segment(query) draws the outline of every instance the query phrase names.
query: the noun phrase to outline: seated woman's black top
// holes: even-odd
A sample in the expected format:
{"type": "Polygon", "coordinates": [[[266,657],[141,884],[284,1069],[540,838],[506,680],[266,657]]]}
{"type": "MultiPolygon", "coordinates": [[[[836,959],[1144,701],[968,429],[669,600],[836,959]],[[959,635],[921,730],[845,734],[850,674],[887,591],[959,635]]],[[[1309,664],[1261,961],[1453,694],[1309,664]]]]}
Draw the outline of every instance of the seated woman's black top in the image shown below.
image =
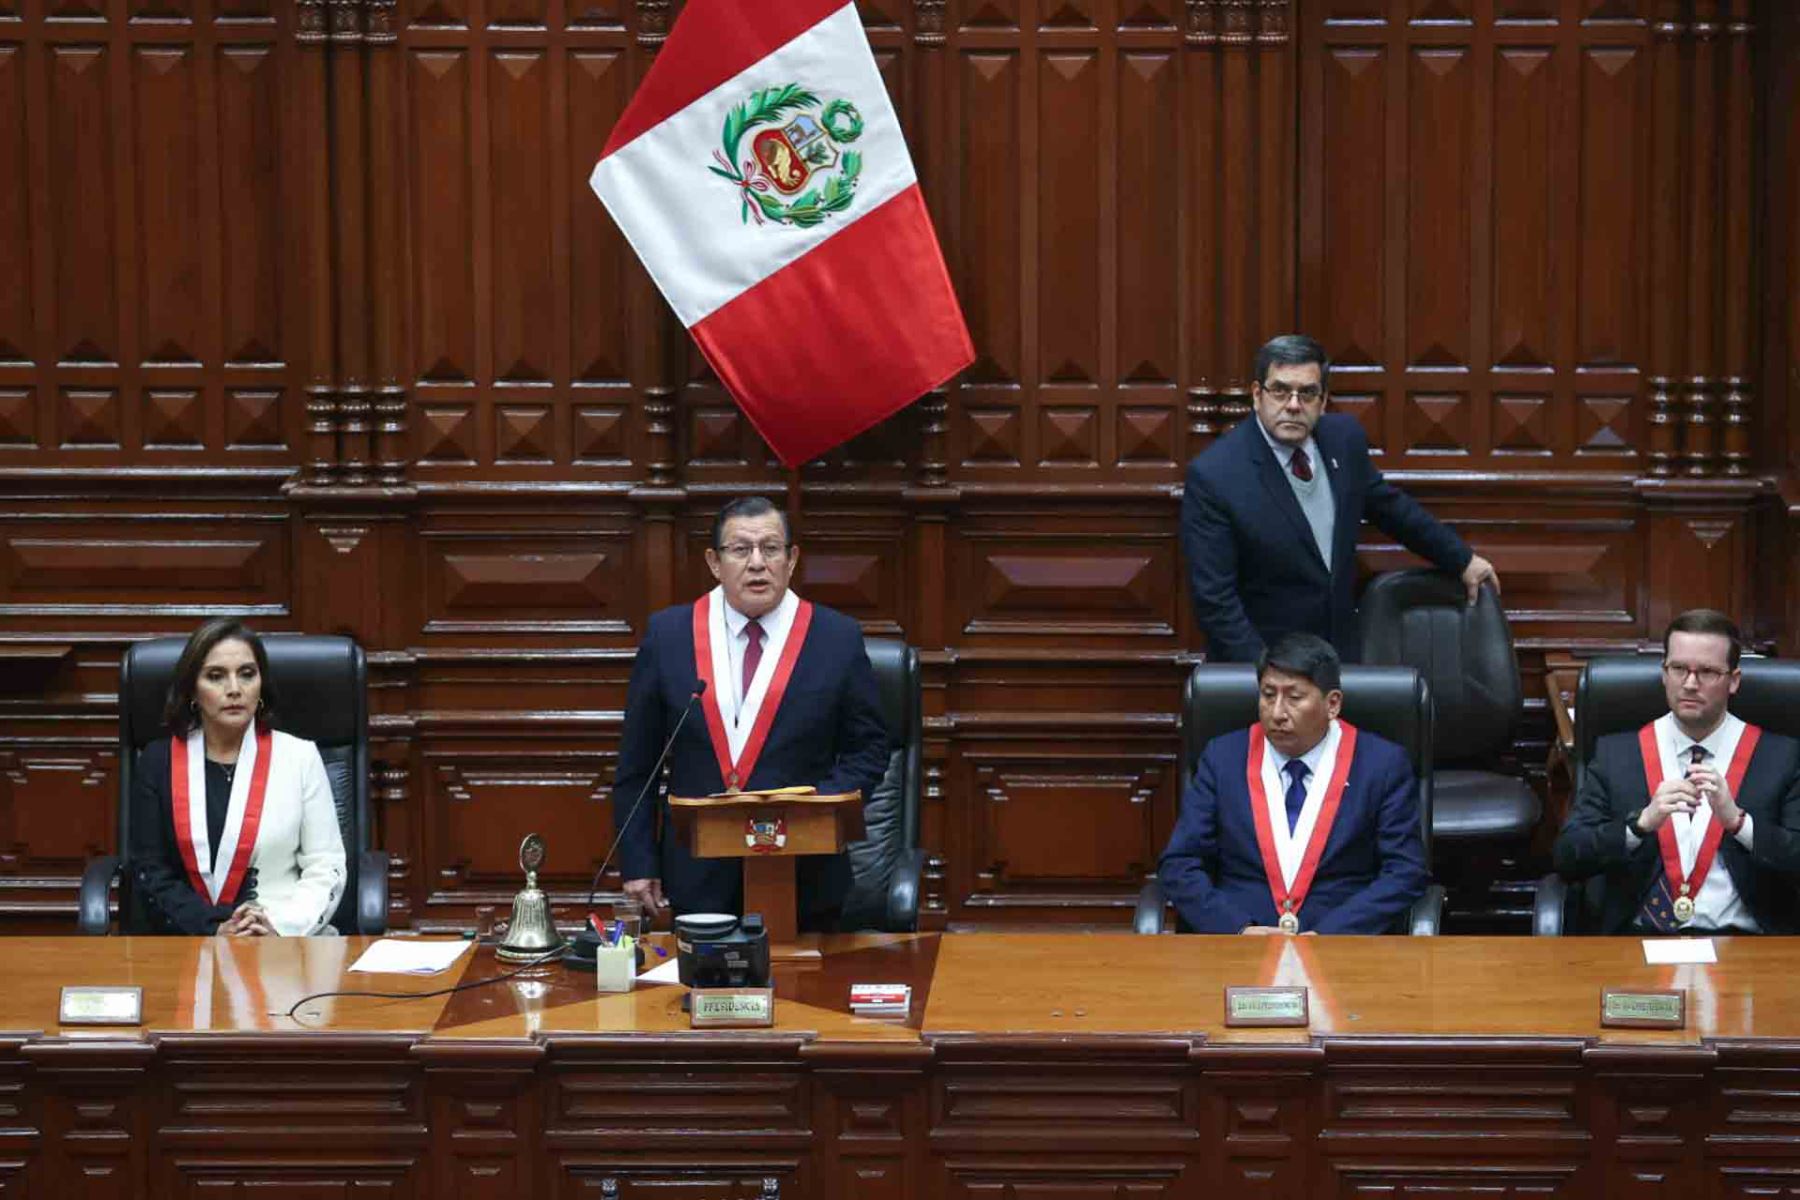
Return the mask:
{"type": "MultiPolygon", "coordinates": [[[[248,869],[235,896],[221,896],[221,903],[214,905],[189,880],[175,830],[170,779],[170,741],[164,737],[148,744],[138,756],[131,800],[129,857],[133,886],[155,933],[211,936],[240,904],[255,898],[255,870],[248,869]]],[[[223,832],[231,794],[231,774],[226,765],[205,761],[207,843],[217,855],[223,832]]],[[[210,871],[212,863],[201,864],[210,871]]]]}

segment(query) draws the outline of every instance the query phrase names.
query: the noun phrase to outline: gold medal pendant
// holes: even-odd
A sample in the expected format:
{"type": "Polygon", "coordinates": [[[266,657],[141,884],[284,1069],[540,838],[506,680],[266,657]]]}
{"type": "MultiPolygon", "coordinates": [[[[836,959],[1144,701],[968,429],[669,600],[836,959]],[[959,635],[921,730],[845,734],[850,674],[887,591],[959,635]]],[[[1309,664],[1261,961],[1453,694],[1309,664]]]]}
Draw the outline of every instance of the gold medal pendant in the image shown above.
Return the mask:
{"type": "Polygon", "coordinates": [[[1673,903],[1673,914],[1678,922],[1685,923],[1691,920],[1695,913],[1695,904],[1693,899],[1684,894],[1676,898],[1673,903]]]}
{"type": "Polygon", "coordinates": [[[1278,928],[1284,933],[1292,935],[1299,933],[1299,922],[1297,917],[1292,911],[1281,913],[1278,922],[1278,928]]]}

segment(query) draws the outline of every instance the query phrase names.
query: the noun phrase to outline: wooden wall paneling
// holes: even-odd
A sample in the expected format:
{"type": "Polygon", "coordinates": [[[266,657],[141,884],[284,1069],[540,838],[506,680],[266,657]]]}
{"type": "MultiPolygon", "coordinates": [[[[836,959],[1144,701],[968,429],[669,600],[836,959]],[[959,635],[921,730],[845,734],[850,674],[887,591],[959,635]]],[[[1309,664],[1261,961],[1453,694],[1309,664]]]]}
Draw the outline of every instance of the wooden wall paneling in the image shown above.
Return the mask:
{"type": "Polygon", "coordinates": [[[931,1054],[924,1046],[896,1046],[872,1053],[869,1047],[843,1049],[824,1042],[801,1051],[809,1066],[815,1108],[812,1124],[815,1135],[814,1175],[819,1195],[875,1200],[903,1200],[924,1194],[927,1165],[923,1151],[927,1130],[926,1081],[931,1054]]]}
{"type": "Polygon", "coordinates": [[[1646,541],[1648,598],[1645,636],[1659,639],[1665,625],[1685,608],[1709,607],[1735,614],[1747,612],[1754,599],[1751,571],[1751,511],[1761,486],[1757,481],[1745,480],[1732,495],[1728,481],[1706,482],[1695,488],[1661,487],[1649,491],[1646,541]]]}
{"type": "Polygon", "coordinates": [[[1722,279],[1720,305],[1723,373],[1718,442],[1723,474],[1737,478],[1748,473],[1753,455],[1751,434],[1755,368],[1754,339],[1755,274],[1752,266],[1757,255],[1753,234],[1756,194],[1753,163],[1758,118],[1755,97],[1757,82],[1752,56],[1751,0],[1730,0],[1723,16],[1723,45],[1721,68],[1724,97],[1721,116],[1722,168],[1719,195],[1725,198],[1721,244],[1722,279]]]}
{"type": "Polygon", "coordinates": [[[98,1200],[135,1200],[148,1167],[150,1121],[144,1079],[156,1050],[146,1042],[117,1039],[85,1042],[71,1039],[66,1041],[39,1040],[23,1046],[20,1053],[32,1067],[32,1082],[41,1115],[42,1146],[32,1171],[43,1180],[80,1180],[83,1193],[98,1200]]]}
{"type": "Polygon", "coordinates": [[[1688,364],[1684,441],[1685,472],[1691,476],[1708,476],[1717,470],[1718,442],[1720,303],[1722,208],[1749,197],[1733,197],[1722,191],[1720,119],[1720,62],[1724,48],[1720,19],[1721,0],[1696,0],[1691,30],[1692,39],[1687,174],[1686,183],[1689,188],[1687,246],[1691,316],[1687,324],[1688,364]]]}
{"type": "Polygon", "coordinates": [[[1585,1051],[1584,1060],[1592,1073],[1595,1149],[1607,1164],[1604,1192],[1610,1197],[1653,1198],[1695,1195],[1700,1191],[1700,1133],[1704,1126],[1705,1110],[1698,1087],[1713,1065],[1717,1053],[1709,1048],[1641,1047],[1593,1047],[1585,1051]]]}
{"type": "Polygon", "coordinates": [[[427,1195],[467,1197],[471,1200],[511,1200],[515,1197],[544,1194],[539,1134],[542,1124],[536,1073],[547,1054],[541,1043],[429,1042],[414,1044],[410,1054],[423,1066],[428,1125],[434,1133],[427,1195]]]}
{"type": "Polygon", "coordinates": [[[1668,477],[1676,472],[1680,441],[1676,399],[1686,323],[1684,192],[1682,185],[1682,126],[1681,40],[1687,32],[1681,0],[1654,0],[1651,46],[1649,144],[1652,171],[1649,190],[1648,301],[1649,312],[1647,358],[1649,474],[1668,477]]]}

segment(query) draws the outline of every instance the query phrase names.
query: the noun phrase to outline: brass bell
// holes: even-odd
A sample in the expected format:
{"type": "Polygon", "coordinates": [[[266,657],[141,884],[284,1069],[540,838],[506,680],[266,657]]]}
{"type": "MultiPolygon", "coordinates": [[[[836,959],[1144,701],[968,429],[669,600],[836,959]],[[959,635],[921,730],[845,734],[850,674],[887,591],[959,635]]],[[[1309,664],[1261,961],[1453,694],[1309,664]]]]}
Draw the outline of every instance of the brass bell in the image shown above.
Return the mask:
{"type": "Polygon", "coordinates": [[[508,962],[527,962],[545,957],[563,946],[564,942],[551,920],[546,896],[538,887],[536,875],[546,855],[542,837],[532,832],[523,840],[519,854],[520,865],[526,876],[525,888],[516,893],[505,941],[495,949],[497,957],[508,962]]]}

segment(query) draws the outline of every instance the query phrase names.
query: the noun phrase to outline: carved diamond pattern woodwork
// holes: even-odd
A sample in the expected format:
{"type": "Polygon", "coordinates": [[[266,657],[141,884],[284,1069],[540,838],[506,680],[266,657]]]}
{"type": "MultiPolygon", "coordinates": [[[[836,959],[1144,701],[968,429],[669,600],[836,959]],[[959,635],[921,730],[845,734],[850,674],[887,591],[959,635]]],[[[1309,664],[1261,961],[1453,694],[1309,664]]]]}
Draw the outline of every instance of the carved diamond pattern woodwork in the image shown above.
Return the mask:
{"type": "Polygon", "coordinates": [[[1371,457],[1380,457],[1385,451],[1385,434],[1383,428],[1383,394],[1338,393],[1334,391],[1329,399],[1333,410],[1355,417],[1362,427],[1368,443],[1371,457]]]}
{"type": "Polygon", "coordinates": [[[963,23],[964,29],[998,29],[1015,30],[1019,27],[1020,0],[978,0],[972,6],[963,23]]]}
{"type": "Polygon", "coordinates": [[[1090,407],[1070,407],[1066,408],[1046,408],[1040,411],[1040,459],[1044,465],[1097,465],[1098,424],[1096,410],[1090,407]]]}
{"type": "Polygon", "coordinates": [[[690,461],[706,463],[741,463],[741,415],[735,407],[719,408],[696,408],[690,416],[690,461]]]}
{"type": "Polygon", "coordinates": [[[422,419],[417,425],[421,439],[419,462],[427,464],[455,463],[468,464],[475,461],[475,424],[473,408],[467,405],[452,406],[427,406],[421,410],[422,419]]]}
{"type": "Polygon", "coordinates": [[[1502,395],[1495,397],[1492,418],[1494,453],[1505,455],[1547,455],[1551,453],[1548,415],[1549,399],[1542,396],[1502,395]]]}
{"type": "MultiPolygon", "coordinates": [[[[1587,11],[1581,15],[1584,21],[1612,20],[1631,20],[1640,19],[1644,16],[1642,0],[1588,0],[1586,7],[1587,11]]],[[[1551,0],[1539,0],[1539,4],[1548,4],[1551,0]]]]}
{"type": "Polygon", "coordinates": [[[1173,463],[1175,451],[1175,414],[1173,409],[1154,407],[1121,407],[1117,415],[1118,461],[1120,465],[1167,465],[1173,463]]]}
{"type": "Polygon", "coordinates": [[[120,444],[120,409],[117,391],[112,390],[66,389],[61,392],[58,426],[61,432],[61,444],[65,447],[100,448],[117,448],[120,444]]]}
{"type": "Polygon", "coordinates": [[[806,595],[832,607],[851,611],[875,609],[881,603],[883,558],[875,554],[820,551],[815,549],[802,555],[800,566],[806,595]]]}
{"type": "Polygon", "coordinates": [[[626,464],[624,407],[619,406],[578,407],[574,412],[574,462],[585,465],[621,465],[626,464]]]}
{"type": "Polygon", "coordinates": [[[1085,552],[1062,555],[995,553],[986,558],[985,600],[990,611],[1059,609],[1079,612],[1096,607],[1124,608],[1140,612],[1152,606],[1152,568],[1157,559],[1150,554],[1085,552]]]}
{"type": "Polygon", "coordinates": [[[427,0],[413,16],[413,26],[418,27],[464,27],[467,23],[467,0],[427,0]]]}
{"type": "MultiPolygon", "coordinates": [[[[983,827],[976,855],[978,889],[991,892],[1007,892],[1075,879],[1136,887],[1146,871],[1154,870],[1160,847],[1153,831],[1152,802],[1162,777],[1162,766],[1064,756],[1052,761],[1021,758],[976,762],[975,778],[983,827]],[[1068,831],[1063,837],[1048,840],[1041,835],[1046,828],[1068,831]]],[[[1140,1120],[1180,1121],[1181,1087],[1147,1083],[1138,1113],[1140,1120]],[[1152,1116],[1148,1108],[1159,1099],[1165,1111],[1152,1116]]],[[[1022,1098],[1021,1117],[1032,1103],[1022,1098]]],[[[960,1100],[975,1103],[975,1098],[964,1093],[960,1100]]]]}
{"type": "Polygon", "coordinates": [[[37,444],[34,392],[28,389],[0,389],[0,448],[35,448],[37,444]]]}
{"type": "Polygon", "coordinates": [[[1019,460],[1020,422],[1019,409],[1009,408],[968,408],[965,413],[969,433],[967,463],[980,465],[1017,465],[1019,460]]]}
{"type": "Polygon", "coordinates": [[[502,609],[523,605],[533,608],[572,608],[585,610],[610,607],[606,576],[611,557],[601,553],[548,553],[523,551],[515,553],[473,553],[444,556],[445,604],[449,609],[502,609]]]}
{"type": "Polygon", "coordinates": [[[1628,455],[1634,452],[1630,440],[1630,397],[1582,397],[1578,411],[1577,455],[1628,455]]]}
{"type": "Polygon", "coordinates": [[[1416,453],[1447,454],[1467,454],[1469,442],[1469,408],[1466,396],[1461,394],[1427,394],[1415,393],[1408,396],[1408,451],[1416,453]]]}
{"type": "Polygon", "coordinates": [[[865,30],[903,30],[905,26],[905,10],[910,8],[909,0],[858,0],[858,13],[865,30]]]}
{"type": "Polygon", "coordinates": [[[337,554],[349,555],[359,547],[369,531],[367,527],[345,526],[321,526],[318,531],[337,554]]]}
{"type": "Polygon", "coordinates": [[[146,449],[204,449],[202,425],[203,411],[198,391],[182,390],[178,391],[149,391],[145,396],[143,428],[144,445],[146,449]]]}
{"type": "Polygon", "coordinates": [[[1552,21],[1557,18],[1560,5],[1559,0],[1500,0],[1495,6],[1495,19],[1514,21],[1521,20],[1552,21]]]}
{"type": "Polygon", "coordinates": [[[1411,0],[1411,19],[1415,22],[1441,23],[1445,22],[1468,23],[1472,21],[1469,0],[1411,0]]]}
{"type": "Polygon", "coordinates": [[[1729,520],[1717,520],[1695,519],[1686,522],[1687,528],[1709,553],[1731,532],[1734,523],[1729,520]]]}
{"type": "Polygon", "coordinates": [[[1091,29],[1095,27],[1093,8],[1093,0],[1063,0],[1042,23],[1042,29],[1091,29]]]}
{"type": "Polygon", "coordinates": [[[1178,18],[1176,0],[1140,0],[1135,5],[1126,0],[1119,22],[1120,28],[1140,29],[1144,28],[1171,29],[1176,26],[1178,18]]]}
{"type": "Polygon", "coordinates": [[[553,462],[554,428],[551,408],[547,405],[507,406],[497,407],[495,422],[496,462],[547,464],[553,462]]]}
{"type": "Polygon", "coordinates": [[[281,449],[286,447],[281,425],[281,392],[266,390],[233,390],[226,393],[225,427],[227,447],[234,449],[281,449]]]}

